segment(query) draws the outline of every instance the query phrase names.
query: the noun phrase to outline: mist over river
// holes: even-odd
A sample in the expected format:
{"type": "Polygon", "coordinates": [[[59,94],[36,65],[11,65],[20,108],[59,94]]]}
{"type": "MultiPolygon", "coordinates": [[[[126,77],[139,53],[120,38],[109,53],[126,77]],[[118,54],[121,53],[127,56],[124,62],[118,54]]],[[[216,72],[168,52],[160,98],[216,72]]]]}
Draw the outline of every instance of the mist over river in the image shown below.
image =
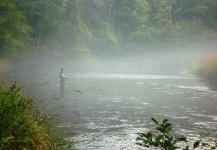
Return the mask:
{"type": "MultiPolygon", "coordinates": [[[[185,135],[191,142],[201,138],[205,141],[214,141],[213,138],[217,137],[217,118],[216,114],[217,110],[217,91],[212,91],[202,82],[196,77],[189,76],[181,71],[186,69],[188,64],[196,59],[188,55],[188,61],[184,60],[180,57],[176,57],[172,56],[164,57],[153,55],[153,57],[147,57],[147,59],[137,59],[137,63],[133,65],[132,60],[128,60],[117,67],[110,66],[105,63],[101,69],[88,66],[75,70],[76,66],[64,65],[65,73],[70,76],[65,82],[65,94],[64,98],[51,103],[47,102],[47,106],[57,110],[61,107],[60,112],[66,121],[58,125],[58,129],[64,133],[65,137],[75,142],[75,147],[80,150],[134,150],[142,148],[135,146],[136,132],[146,132],[153,129],[154,125],[150,118],[153,117],[160,121],[166,117],[173,124],[174,130],[177,134],[185,135]]],[[[36,91],[37,97],[47,99],[46,95],[59,95],[59,73],[61,65],[57,66],[54,64],[50,67],[46,67],[45,71],[32,70],[28,72],[21,71],[16,74],[10,75],[20,84],[25,84],[24,90],[29,91],[36,91]],[[41,94],[37,94],[38,90],[41,94]]],[[[191,55],[198,59],[202,54],[199,56],[191,55]]]]}
{"type": "Polygon", "coordinates": [[[60,125],[64,132],[75,133],[75,136],[71,137],[76,143],[75,145],[78,149],[97,150],[95,149],[109,150],[132,149],[139,149],[135,144],[136,133],[150,130],[154,126],[150,118],[153,117],[159,120],[164,118],[168,118],[170,122],[174,123],[175,131],[179,134],[185,135],[191,139],[195,140],[201,137],[206,137],[205,139],[211,137],[215,137],[217,133],[216,126],[217,116],[216,118],[217,104],[217,92],[208,90],[208,87],[198,81],[198,79],[190,77],[175,76],[155,75],[133,74],[115,74],[93,73],[86,73],[82,74],[71,74],[70,76],[74,78],[73,83],[69,80],[66,87],[66,91],[70,91],[73,86],[82,91],[84,94],[74,93],[66,93],[64,101],[68,108],[79,114],[76,118],[76,124],[69,123],[60,125]]]}

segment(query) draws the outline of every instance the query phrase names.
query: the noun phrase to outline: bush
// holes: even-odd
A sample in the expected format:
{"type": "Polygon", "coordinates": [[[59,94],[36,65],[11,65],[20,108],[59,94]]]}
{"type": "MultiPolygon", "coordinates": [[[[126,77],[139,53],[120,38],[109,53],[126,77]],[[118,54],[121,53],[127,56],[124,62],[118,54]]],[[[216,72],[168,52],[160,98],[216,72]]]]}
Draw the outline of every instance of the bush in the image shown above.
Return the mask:
{"type": "Polygon", "coordinates": [[[23,96],[20,92],[20,88],[15,84],[8,89],[4,89],[3,85],[0,88],[0,148],[3,150],[20,150],[18,149],[27,150],[56,150],[69,149],[72,147],[72,143],[67,141],[60,137],[55,135],[52,129],[51,120],[52,122],[52,117],[46,115],[40,110],[34,106],[35,102],[34,98],[30,98],[23,96]]]}
{"type": "MultiPolygon", "coordinates": [[[[168,119],[163,119],[161,123],[158,122],[155,118],[151,118],[154,123],[156,124],[156,128],[155,128],[158,132],[158,134],[156,135],[150,132],[144,133],[137,133],[138,137],[136,139],[137,143],[136,144],[141,146],[143,147],[154,148],[158,148],[164,150],[177,150],[175,149],[189,150],[190,146],[189,147],[186,143],[188,142],[186,137],[184,136],[178,135],[173,133],[172,130],[172,124],[168,122],[168,119]],[[179,144],[184,142],[185,143],[185,147],[183,148],[180,147],[179,144]]],[[[199,140],[195,142],[194,143],[192,147],[195,149],[199,147],[202,149],[209,144],[203,142],[200,140],[199,140]]],[[[211,146],[210,149],[216,149],[217,147],[215,146],[211,146]]]]}
{"type": "Polygon", "coordinates": [[[195,62],[194,62],[192,63],[191,63],[187,69],[186,75],[187,74],[192,76],[196,76],[200,73],[201,69],[201,65],[195,62]]]}
{"type": "Polygon", "coordinates": [[[213,53],[207,56],[203,59],[202,70],[212,73],[216,73],[217,75],[217,53],[213,53]]]}
{"type": "Polygon", "coordinates": [[[217,53],[213,53],[203,58],[202,63],[200,69],[198,73],[198,76],[209,85],[212,89],[216,89],[217,87],[217,53]]]}

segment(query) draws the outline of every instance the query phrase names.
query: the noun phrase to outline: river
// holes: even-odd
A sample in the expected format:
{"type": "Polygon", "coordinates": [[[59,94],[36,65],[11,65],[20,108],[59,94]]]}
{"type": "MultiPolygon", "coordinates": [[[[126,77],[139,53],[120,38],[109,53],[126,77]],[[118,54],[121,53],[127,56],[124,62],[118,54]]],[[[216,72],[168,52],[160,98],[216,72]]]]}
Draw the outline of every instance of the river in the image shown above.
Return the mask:
{"type": "Polygon", "coordinates": [[[135,144],[136,132],[146,132],[153,129],[154,125],[150,118],[153,117],[159,121],[166,118],[173,124],[174,130],[177,134],[185,135],[191,142],[201,138],[206,141],[214,141],[213,137],[217,137],[217,125],[216,127],[217,118],[216,114],[217,110],[217,91],[212,91],[203,83],[198,78],[189,76],[180,72],[188,67],[189,63],[202,57],[205,52],[201,53],[197,52],[191,54],[182,52],[177,54],[165,56],[161,54],[157,57],[154,53],[152,57],[148,56],[144,58],[131,60],[127,58],[124,62],[118,62],[112,61],[102,64],[102,68],[82,65],[79,64],[77,68],[70,63],[64,65],[52,63],[48,66],[42,65],[38,65],[38,69],[32,68],[29,71],[21,70],[10,76],[20,84],[24,84],[24,91],[31,93],[39,98],[45,99],[44,103],[45,111],[50,110],[53,112],[62,114],[64,121],[58,125],[58,129],[69,139],[75,141],[75,147],[81,150],[133,150],[142,149],[135,144]],[[69,75],[69,79],[65,82],[65,96],[62,100],[58,98],[59,90],[59,75],[58,71],[61,66],[65,66],[65,72],[69,75]],[[187,59],[182,59],[186,57],[190,57],[187,59]],[[51,98],[45,95],[51,95],[51,98]]]}
{"type": "Polygon", "coordinates": [[[69,74],[74,79],[66,81],[66,93],[63,101],[71,112],[68,114],[68,118],[72,118],[73,121],[58,126],[66,133],[68,138],[75,141],[75,147],[82,150],[129,150],[140,149],[135,144],[136,132],[145,132],[154,128],[150,117],[153,117],[160,121],[165,118],[169,119],[177,133],[187,136],[190,140],[194,140],[202,138],[206,140],[210,140],[210,138],[216,137],[217,131],[217,125],[216,127],[217,118],[216,114],[217,110],[217,92],[209,90],[207,86],[200,82],[197,78],[178,76],[172,76],[152,74],[119,74],[97,73],[83,73],[79,74],[69,74]],[[79,88],[80,92],[72,91],[79,88]],[[70,136],[72,134],[75,136],[70,136]]]}

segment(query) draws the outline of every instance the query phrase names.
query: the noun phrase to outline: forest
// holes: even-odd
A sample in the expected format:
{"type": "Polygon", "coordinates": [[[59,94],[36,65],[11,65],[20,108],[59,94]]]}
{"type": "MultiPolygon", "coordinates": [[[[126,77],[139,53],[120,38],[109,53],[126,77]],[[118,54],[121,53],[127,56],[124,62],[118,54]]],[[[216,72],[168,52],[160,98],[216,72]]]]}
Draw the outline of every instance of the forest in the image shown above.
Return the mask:
{"type": "Polygon", "coordinates": [[[73,60],[94,58],[113,57],[121,55],[141,53],[151,51],[179,48],[185,48],[192,45],[200,46],[207,42],[215,42],[217,35],[217,1],[211,0],[0,0],[0,58],[9,58],[15,61],[33,57],[48,59],[58,59],[66,56],[73,60]]]}

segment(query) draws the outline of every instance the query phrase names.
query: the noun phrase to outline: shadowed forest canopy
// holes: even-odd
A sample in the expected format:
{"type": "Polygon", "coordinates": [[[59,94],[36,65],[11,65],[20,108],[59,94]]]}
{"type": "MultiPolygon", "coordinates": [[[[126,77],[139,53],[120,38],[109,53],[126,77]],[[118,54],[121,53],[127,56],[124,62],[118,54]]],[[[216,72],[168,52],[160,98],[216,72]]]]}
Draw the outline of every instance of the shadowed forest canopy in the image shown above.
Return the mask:
{"type": "Polygon", "coordinates": [[[195,42],[200,43],[211,39],[215,41],[217,29],[217,1],[213,0],[0,0],[0,57],[24,58],[35,55],[42,56],[46,58],[57,58],[63,56],[69,56],[74,59],[79,57],[82,58],[88,57],[115,56],[128,53],[136,53],[145,51],[149,51],[160,48],[164,49],[168,49],[172,47],[185,47],[195,42]]]}

